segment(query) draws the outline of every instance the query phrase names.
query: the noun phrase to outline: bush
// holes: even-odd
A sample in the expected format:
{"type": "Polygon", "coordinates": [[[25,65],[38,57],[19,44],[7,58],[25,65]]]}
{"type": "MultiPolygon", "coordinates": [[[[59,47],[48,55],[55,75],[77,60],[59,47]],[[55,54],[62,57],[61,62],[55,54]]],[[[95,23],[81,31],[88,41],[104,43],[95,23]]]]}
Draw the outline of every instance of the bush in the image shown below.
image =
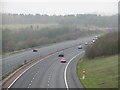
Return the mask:
{"type": "Polygon", "coordinates": [[[118,32],[113,32],[115,33],[110,33],[105,35],[101,37],[97,40],[96,41],[93,45],[87,47],[86,52],[86,57],[90,59],[93,58],[100,56],[104,56],[118,54],[118,32]]]}

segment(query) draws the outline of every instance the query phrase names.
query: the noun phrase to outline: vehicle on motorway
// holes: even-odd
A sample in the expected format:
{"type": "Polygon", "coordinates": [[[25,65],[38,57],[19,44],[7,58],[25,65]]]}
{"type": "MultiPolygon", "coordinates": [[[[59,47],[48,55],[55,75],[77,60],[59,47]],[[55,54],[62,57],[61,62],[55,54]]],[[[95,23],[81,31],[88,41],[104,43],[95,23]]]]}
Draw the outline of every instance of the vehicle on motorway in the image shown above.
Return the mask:
{"type": "Polygon", "coordinates": [[[79,44],[78,49],[82,49],[82,45],[80,45],[79,44]]]}
{"type": "Polygon", "coordinates": [[[95,36],[95,38],[98,38],[98,36],[95,36]]]}
{"type": "Polygon", "coordinates": [[[92,40],[93,44],[95,41],[96,40],[92,40]]]}
{"type": "Polygon", "coordinates": [[[37,52],[38,50],[37,49],[33,49],[33,52],[37,52]]]}
{"type": "Polygon", "coordinates": [[[62,63],[66,63],[68,61],[64,58],[63,58],[59,61],[62,63]]]}
{"type": "Polygon", "coordinates": [[[95,36],[95,40],[99,39],[98,38],[98,36],[95,36]]]}
{"type": "Polygon", "coordinates": [[[64,53],[62,52],[60,52],[58,56],[59,57],[64,57],[64,53]]]}
{"type": "Polygon", "coordinates": [[[86,43],[85,41],[85,45],[88,45],[87,41],[86,43]]]}

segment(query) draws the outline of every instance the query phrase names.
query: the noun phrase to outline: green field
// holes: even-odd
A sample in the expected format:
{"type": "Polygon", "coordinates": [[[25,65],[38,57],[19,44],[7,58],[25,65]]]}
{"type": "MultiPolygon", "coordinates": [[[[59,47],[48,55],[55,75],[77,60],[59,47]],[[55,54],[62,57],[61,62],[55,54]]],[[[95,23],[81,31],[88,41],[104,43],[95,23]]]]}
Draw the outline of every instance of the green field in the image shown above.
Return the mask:
{"type": "Polygon", "coordinates": [[[82,84],[85,88],[118,88],[118,55],[113,56],[107,57],[97,58],[93,60],[82,60],[81,62],[81,59],[78,63],[77,68],[77,73],[80,80],[82,84]],[[82,78],[81,80],[82,74],[81,68],[82,69],[86,69],[85,79],[83,80],[82,78]]]}
{"type": "Polygon", "coordinates": [[[38,29],[40,29],[46,27],[55,27],[59,25],[56,23],[48,23],[50,24],[14,24],[2,25],[2,28],[4,29],[8,29],[12,30],[10,29],[16,30],[24,28],[30,28],[31,26],[32,25],[33,29],[38,27],[38,29]]]}

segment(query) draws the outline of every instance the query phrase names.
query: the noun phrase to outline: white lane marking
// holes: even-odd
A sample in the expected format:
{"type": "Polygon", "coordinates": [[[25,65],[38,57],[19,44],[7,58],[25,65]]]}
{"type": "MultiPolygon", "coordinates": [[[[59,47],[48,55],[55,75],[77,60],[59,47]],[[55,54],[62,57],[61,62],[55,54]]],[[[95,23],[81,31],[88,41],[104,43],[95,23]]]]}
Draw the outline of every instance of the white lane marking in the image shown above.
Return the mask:
{"type": "Polygon", "coordinates": [[[29,88],[28,86],[27,88],[29,88]]]}
{"type": "Polygon", "coordinates": [[[72,58],[70,60],[67,64],[65,68],[64,75],[65,84],[67,89],[70,87],[68,87],[67,78],[67,72],[66,74],[68,66],[73,59],[76,58],[76,57],[86,51],[83,51],[79,53],[72,58]]]}
{"type": "Polygon", "coordinates": [[[32,81],[31,82],[32,84],[32,81]]]}
{"type": "Polygon", "coordinates": [[[48,82],[49,84],[49,81],[48,82]]]}
{"type": "Polygon", "coordinates": [[[39,61],[38,61],[32,65],[27,69],[18,76],[9,86],[7,90],[20,78],[23,74],[35,65],[41,61],[51,56],[56,54],[57,53],[50,55],[44,58],[39,61]]]}
{"type": "Polygon", "coordinates": [[[28,85],[31,86],[31,83],[28,85]]]}
{"type": "Polygon", "coordinates": [[[34,77],[33,78],[34,80],[34,77]]]}

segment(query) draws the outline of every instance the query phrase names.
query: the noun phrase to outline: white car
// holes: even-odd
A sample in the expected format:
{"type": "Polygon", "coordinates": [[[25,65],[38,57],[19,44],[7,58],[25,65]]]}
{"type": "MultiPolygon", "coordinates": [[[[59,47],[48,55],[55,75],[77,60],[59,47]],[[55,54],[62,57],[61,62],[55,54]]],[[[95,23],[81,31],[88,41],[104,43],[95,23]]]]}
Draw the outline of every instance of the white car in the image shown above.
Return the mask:
{"type": "Polygon", "coordinates": [[[79,44],[78,49],[82,49],[82,45],[80,45],[79,44]]]}
{"type": "Polygon", "coordinates": [[[95,40],[99,39],[98,38],[98,36],[95,36],[95,40]]]}
{"type": "Polygon", "coordinates": [[[87,41],[86,43],[85,41],[85,45],[88,45],[87,41]]]}
{"type": "Polygon", "coordinates": [[[95,36],[95,38],[98,38],[98,36],[95,36]]]}
{"type": "Polygon", "coordinates": [[[95,41],[96,40],[92,40],[93,44],[95,41]]]}

